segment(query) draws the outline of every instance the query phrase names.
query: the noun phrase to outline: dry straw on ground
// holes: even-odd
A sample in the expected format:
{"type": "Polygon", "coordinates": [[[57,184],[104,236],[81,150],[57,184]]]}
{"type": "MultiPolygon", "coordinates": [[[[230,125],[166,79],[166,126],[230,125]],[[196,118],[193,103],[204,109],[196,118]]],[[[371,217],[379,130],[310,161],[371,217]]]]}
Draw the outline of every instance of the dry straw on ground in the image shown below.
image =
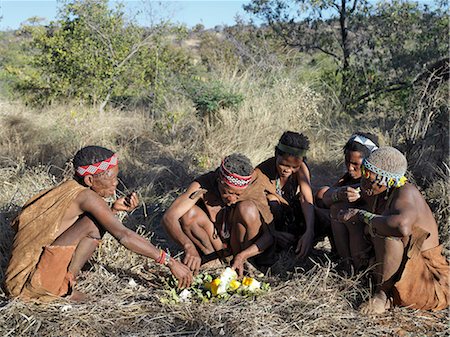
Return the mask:
{"type": "MultiPolygon", "coordinates": [[[[152,117],[143,112],[110,111],[102,115],[83,107],[63,106],[38,111],[5,101],[0,107],[0,243],[1,264],[0,278],[2,282],[11,247],[13,234],[9,224],[23,203],[37,191],[53,185],[69,172],[70,165],[67,161],[80,146],[96,144],[112,148],[120,153],[123,185],[119,188],[137,190],[145,203],[124,221],[126,225],[137,230],[158,245],[175,248],[168,240],[158,221],[165,208],[196,174],[215,167],[222,156],[235,151],[246,153],[255,164],[273,154],[273,147],[283,131],[289,129],[305,132],[311,139],[310,163],[314,187],[330,181],[340,174],[341,148],[354,130],[377,132],[383,144],[392,144],[392,135],[367,120],[349,122],[333,112],[331,105],[309,88],[289,77],[276,79],[270,84],[244,73],[239,75],[227,73],[220,76],[246,95],[245,102],[239,111],[221,111],[214,122],[205,129],[188,102],[181,100],[167,102],[166,115],[152,117]]],[[[448,336],[448,311],[436,313],[396,308],[378,317],[369,317],[358,314],[357,307],[370,296],[370,283],[365,275],[342,277],[335,270],[336,265],[326,257],[326,247],[318,247],[308,261],[296,261],[292,252],[285,253],[264,279],[271,283],[272,291],[255,299],[235,297],[223,303],[187,303],[170,305],[161,303],[169,274],[167,270],[142,257],[128,251],[107,235],[80,277],[78,288],[92,296],[88,303],[74,304],[62,299],[50,304],[34,304],[8,299],[0,291],[0,336],[297,336],[448,336]]],[[[439,202],[439,195],[448,191],[448,185],[437,180],[429,192],[431,202],[439,202]]],[[[446,222],[440,215],[449,211],[437,209],[437,219],[446,222]]]]}

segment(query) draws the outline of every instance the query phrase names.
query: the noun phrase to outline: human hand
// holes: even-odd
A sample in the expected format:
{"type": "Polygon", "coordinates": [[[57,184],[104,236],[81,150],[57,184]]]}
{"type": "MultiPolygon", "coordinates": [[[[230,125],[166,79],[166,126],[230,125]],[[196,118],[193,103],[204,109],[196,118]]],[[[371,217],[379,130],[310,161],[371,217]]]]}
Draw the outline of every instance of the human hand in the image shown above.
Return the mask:
{"type": "Polygon", "coordinates": [[[238,254],[234,257],[233,262],[231,268],[237,272],[238,276],[239,279],[243,277],[244,269],[244,264],[246,260],[247,259],[243,258],[240,254],[238,254]]]}
{"type": "Polygon", "coordinates": [[[195,275],[197,274],[200,268],[201,264],[201,259],[199,254],[195,248],[191,246],[190,248],[186,248],[185,251],[185,255],[183,260],[183,264],[187,266],[194,274],[195,275]]]}
{"type": "Polygon", "coordinates": [[[347,208],[349,209],[344,209],[340,210],[337,216],[337,220],[340,222],[349,223],[356,223],[359,219],[359,214],[360,210],[355,208],[347,208]]]}
{"type": "Polygon", "coordinates": [[[297,245],[295,252],[297,254],[297,258],[301,259],[306,257],[309,253],[312,248],[314,234],[309,232],[305,232],[300,238],[297,245]]]}
{"type": "Polygon", "coordinates": [[[332,198],[335,202],[340,201],[350,202],[351,203],[356,201],[361,198],[360,193],[360,187],[356,188],[356,189],[350,186],[345,186],[337,189],[333,191],[332,198]]]}
{"type": "Polygon", "coordinates": [[[120,198],[115,201],[112,207],[112,209],[118,212],[120,211],[124,211],[129,212],[135,209],[139,204],[139,200],[136,192],[133,192],[128,195],[120,198]]]}
{"type": "Polygon", "coordinates": [[[191,270],[185,265],[174,259],[170,259],[169,265],[168,266],[171,272],[175,277],[178,281],[178,288],[180,289],[189,287],[192,283],[193,277],[191,270]]]}

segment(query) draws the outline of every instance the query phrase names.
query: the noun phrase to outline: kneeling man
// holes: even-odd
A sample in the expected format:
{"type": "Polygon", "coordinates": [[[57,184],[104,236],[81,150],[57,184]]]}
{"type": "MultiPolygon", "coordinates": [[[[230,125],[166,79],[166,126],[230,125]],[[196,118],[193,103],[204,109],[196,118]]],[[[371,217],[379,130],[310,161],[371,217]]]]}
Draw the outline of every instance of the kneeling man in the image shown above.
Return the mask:
{"type": "Polygon", "coordinates": [[[406,182],[405,174],[407,167],[407,161],[403,154],[393,147],[382,147],[371,153],[369,157],[363,160],[361,190],[362,197],[367,201],[369,211],[365,210],[351,209],[342,212],[339,216],[339,220],[355,226],[365,225],[365,231],[369,236],[375,251],[376,267],[376,287],[374,297],[362,306],[362,311],[368,313],[383,313],[391,304],[426,310],[440,310],[448,307],[450,298],[449,291],[449,263],[442,254],[442,247],[439,243],[437,224],[429,207],[418,189],[412,184],[406,182]]]}
{"type": "Polygon", "coordinates": [[[233,154],[226,157],[222,162],[219,168],[195,179],[183,194],[178,197],[164,214],[162,222],[167,232],[185,252],[184,263],[193,271],[197,273],[202,263],[206,262],[208,256],[219,254],[223,256],[232,254],[234,258],[233,266],[242,275],[244,262],[249,258],[257,255],[274,242],[265,225],[273,220],[266,198],[265,189],[270,187],[269,182],[255,172],[249,159],[241,154],[233,154]]]}

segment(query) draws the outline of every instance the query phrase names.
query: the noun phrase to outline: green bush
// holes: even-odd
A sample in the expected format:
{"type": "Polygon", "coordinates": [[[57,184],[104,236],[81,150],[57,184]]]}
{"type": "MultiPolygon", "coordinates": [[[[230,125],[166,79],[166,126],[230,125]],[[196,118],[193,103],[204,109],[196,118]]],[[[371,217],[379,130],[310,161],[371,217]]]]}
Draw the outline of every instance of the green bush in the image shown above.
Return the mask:
{"type": "Polygon", "coordinates": [[[196,110],[201,118],[208,118],[212,116],[221,109],[238,109],[244,100],[244,96],[240,93],[235,92],[230,89],[225,87],[221,82],[217,81],[205,82],[201,80],[193,80],[185,87],[189,97],[193,102],[196,110]]]}

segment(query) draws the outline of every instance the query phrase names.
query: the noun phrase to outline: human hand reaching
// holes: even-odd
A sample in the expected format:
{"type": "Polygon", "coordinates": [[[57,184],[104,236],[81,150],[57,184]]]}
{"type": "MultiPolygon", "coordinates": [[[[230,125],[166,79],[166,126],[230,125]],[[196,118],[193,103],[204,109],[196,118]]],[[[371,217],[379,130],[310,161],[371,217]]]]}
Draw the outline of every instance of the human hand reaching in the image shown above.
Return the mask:
{"type": "Polygon", "coordinates": [[[200,268],[201,264],[201,258],[195,247],[190,247],[185,249],[185,255],[183,260],[183,264],[187,266],[194,274],[195,275],[197,274],[200,268]]]}
{"type": "Polygon", "coordinates": [[[168,266],[171,272],[178,281],[178,288],[180,289],[189,287],[191,284],[193,279],[193,275],[191,271],[187,266],[176,260],[172,258],[171,258],[169,263],[168,266]]]}
{"type": "Polygon", "coordinates": [[[314,236],[314,233],[306,232],[300,238],[297,245],[295,252],[297,254],[297,258],[301,258],[300,259],[304,258],[308,255],[312,248],[314,236]]]}

